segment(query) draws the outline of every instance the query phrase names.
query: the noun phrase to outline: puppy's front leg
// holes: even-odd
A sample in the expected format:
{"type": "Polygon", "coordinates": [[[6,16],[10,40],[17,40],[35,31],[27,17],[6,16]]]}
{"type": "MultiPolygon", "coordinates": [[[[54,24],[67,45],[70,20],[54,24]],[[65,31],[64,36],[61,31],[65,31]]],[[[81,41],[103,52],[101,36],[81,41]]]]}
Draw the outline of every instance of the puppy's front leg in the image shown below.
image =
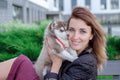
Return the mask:
{"type": "Polygon", "coordinates": [[[77,57],[77,52],[70,47],[68,48],[67,49],[67,50],[70,54],[71,56],[76,57],[77,57]]]}
{"type": "Polygon", "coordinates": [[[78,58],[71,55],[70,54],[68,51],[65,50],[63,51],[58,54],[56,54],[64,59],[69,61],[72,62],[76,59],[78,58]]]}

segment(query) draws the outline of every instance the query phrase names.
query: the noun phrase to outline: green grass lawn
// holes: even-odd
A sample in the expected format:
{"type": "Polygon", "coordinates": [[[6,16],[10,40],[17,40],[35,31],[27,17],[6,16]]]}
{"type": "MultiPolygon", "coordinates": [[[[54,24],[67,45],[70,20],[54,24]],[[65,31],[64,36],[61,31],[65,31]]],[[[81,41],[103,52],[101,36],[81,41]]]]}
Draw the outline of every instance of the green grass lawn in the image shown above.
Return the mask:
{"type": "Polygon", "coordinates": [[[97,76],[97,80],[113,80],[113,76],[97,76]]]}
{"type": "MultiPolygon", "coordinates": [[[[103,76],[97,76],[97,80],[114,80],[114,76],[105,76],[101,75],[103,76]]],[[[120,75],[119,78],[120,80],[120,75]]]]}

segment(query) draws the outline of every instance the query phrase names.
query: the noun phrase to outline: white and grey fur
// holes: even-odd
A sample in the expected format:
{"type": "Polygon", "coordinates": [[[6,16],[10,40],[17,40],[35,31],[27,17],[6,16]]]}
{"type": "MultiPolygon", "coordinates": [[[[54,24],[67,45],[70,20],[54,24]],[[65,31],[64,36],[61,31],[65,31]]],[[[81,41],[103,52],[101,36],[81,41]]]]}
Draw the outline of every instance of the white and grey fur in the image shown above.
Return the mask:
{"type": "Polygon", "coordinates": [[[54,51],[53,54],[54,54],[61,57],[63,60],[67,60],[71,62],[75,60],[77,58],[77,54],[75,50],[71,49],[71,46],[70,48],[69,43],[67,37],[67,32],[66,34],[67,27],[66,22],[60,21],[57,21],[53,22],[47,26],[47,27],[44,34],[44,40],[43,47],[37,60],[34,66],[37,73],[40,78],[40,80],[43,80],[43,77],[47,72],[48,71],[50,70],[52,64],[50,59],[48,55],[47,47],[48,47],[45,43],[47,37],[51,38],[50,42],[51,40],[50,44],[52,44],[51,46],[54,51]],[[57,42],[55,37],[57,37],[65,44],[67,48],[65,50],[61,45],[58,41],[57,42]]]}

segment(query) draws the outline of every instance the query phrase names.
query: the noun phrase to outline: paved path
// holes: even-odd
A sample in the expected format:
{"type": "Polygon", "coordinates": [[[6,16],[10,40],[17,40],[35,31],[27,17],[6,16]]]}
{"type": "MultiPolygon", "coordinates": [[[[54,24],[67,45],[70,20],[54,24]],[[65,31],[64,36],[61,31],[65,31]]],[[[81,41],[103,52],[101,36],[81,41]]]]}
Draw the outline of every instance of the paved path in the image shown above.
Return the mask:
{"type": "Polygon", "coordinates": [[[120,60],[108,60],[108,61],[106,65],[104,65],[102,72],[98,75],[120,75],[120,60]]]}

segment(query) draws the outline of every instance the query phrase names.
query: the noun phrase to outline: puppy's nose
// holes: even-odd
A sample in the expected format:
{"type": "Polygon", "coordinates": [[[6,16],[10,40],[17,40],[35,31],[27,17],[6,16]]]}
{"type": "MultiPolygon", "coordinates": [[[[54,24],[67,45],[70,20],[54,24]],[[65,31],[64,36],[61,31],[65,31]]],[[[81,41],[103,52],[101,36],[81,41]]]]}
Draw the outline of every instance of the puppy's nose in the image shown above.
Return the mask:
{"type": "Polygon", "coordinates": [[[69,37],[69,34],[67,34],[67,37],[69,37]]]}

